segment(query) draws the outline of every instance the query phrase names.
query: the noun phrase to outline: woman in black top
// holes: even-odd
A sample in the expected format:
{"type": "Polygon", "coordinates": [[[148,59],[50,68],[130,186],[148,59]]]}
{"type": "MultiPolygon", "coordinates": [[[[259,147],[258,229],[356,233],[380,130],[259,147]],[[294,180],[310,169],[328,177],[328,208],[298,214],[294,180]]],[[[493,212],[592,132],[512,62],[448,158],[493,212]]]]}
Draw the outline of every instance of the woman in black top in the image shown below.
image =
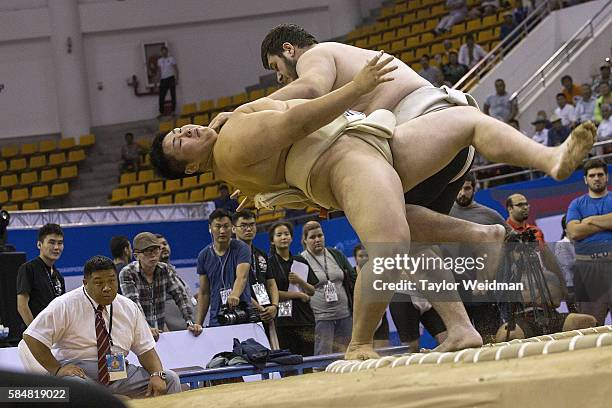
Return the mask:
{"type": "Polygon", "coordinates": [[[310,298],[315,292],[314,285],[319,282],[308,264],[300,255],[295,256],[291,254],[289,249],[293,238],[293,229],[290,223],[284,222],[276,222],[269,230],[269,236],[271,244],[271,252],[268,261],[268,265],[276,282],[279,292],[279,308],[276,320],[277,333],[281,349],[289,349],[294,353],[304,356],[311,356],[314,352],[314,316],[309,304],[310,298]],[[300,278],[299,269],[306,279],[300,278]]]}

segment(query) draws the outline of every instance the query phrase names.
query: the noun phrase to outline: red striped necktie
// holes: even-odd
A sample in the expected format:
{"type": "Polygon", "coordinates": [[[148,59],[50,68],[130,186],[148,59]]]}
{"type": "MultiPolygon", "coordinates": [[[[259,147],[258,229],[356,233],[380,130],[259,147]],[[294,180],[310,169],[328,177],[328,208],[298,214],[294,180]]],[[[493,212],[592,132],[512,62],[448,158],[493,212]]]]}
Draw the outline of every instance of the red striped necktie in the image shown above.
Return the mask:
{"type": "Polygon", "coordinates": [[[98,357],[98,381],[105,386],[110,384],[109,374],[107,368],[106,355],[110,353],[110,345],[109,336],[102,313],[104,309],[104,305],[99,305],[95,313],[95,321],[98,357]]]}

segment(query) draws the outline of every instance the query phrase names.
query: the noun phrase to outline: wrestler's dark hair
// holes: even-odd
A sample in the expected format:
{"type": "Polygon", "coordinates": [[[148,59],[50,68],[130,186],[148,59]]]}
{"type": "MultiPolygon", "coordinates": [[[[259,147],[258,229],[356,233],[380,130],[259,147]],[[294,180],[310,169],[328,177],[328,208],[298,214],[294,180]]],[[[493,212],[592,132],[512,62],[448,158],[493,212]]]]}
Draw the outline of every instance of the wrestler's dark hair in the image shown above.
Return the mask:
{"type": "Polygon", "coordinates": [[[111,254],[114,258],[118,258],[123,256],[125,248],[129,247],[130,243],[129,239],[125,236],[115,236],[111,238],[109,245],[111,254]]]}
{"type": "Polygon", "coordinates": [[[233,214],[232,217],[232,222],[235,226],[239,220],[240,219],[247,219],[256,218],[255,214],[251,211],[247,209],[244,209],[233,214]]]}
{"type": "Polygon", "coordinates": [[[589,170],[597,168],[602,168],[605,174],[608,174],[608,170],[606,162],[600,159],[593,159],[586,162],[583,167],[584,172],[584,176],[586,177],[589,170]]]}
{"type": "Polygon", "coordinates": [[[476,178],[472,172],[468,172],[465,177],[464,182],[470,182],[470,183],[475,191],[477,183],[477,182],[476,178]]]}
{"type": "Polygon", "coordinates": [[[38,230],[38,234],[37,241],[43,243],[45,238],[49,235],[55,234],[60,236],[63,237],[64,235],[63,231],[60,225],[53,223],[48,223],[44,225],[38,230]]]}
{"type": "Polygon", "coordinates": [[[209,226],[215,220],[228,217],[231,221],[232,218],[229,212],[226,210],[222,208],[218,208],[213,211],[209,216],[208,220],[209,222],[209,226]]]}
{"type": "Polygon", "coordinates": [[[365,250],[365,248],[363,244],[362,243],[358,243],[353,249],[353,256],[356,260],[357,252],[361,250],[365,250]]]}
{"type": "Polygon", "coordinates": [[[112,260],[106,256],[97,255],[87,260],[84,266],[84,278],[89,279],[93,272],[110,270],[115,271],[115,267],[112,260]]]}
{"type": "Polygon", "coordinates": [[[185,177],[185,168],[187,163],[179,161],[166,155],[163,150],[163,141],[167,134],[162,133],[155,136],[151,146],[150,155],[151,163],[156,173],[161,177],[167,179],[177,179],[185,177]]]}
{"type": "Polygon", "coordinates": [[[283,226],[287,227],[292,238],[293,238],[294,234],[293,226],[290,222],[286,221],[279,221],[274,223],[269,227],[268,232],[270,242],[272,244],[275,231],[278,227],[283,226]]]}
{"type": "Polygon", "coordinates": [[[295,47],[303,48],[318,43],[314,36],[299,26],[294,24],[281,24],[271,29],[261,43],[261,57],[263,65],[265,69],[270,69],[267,58],[268,55],[282,55],[283,49],[283,43],[287,42],[291,44],[295,47]]]}

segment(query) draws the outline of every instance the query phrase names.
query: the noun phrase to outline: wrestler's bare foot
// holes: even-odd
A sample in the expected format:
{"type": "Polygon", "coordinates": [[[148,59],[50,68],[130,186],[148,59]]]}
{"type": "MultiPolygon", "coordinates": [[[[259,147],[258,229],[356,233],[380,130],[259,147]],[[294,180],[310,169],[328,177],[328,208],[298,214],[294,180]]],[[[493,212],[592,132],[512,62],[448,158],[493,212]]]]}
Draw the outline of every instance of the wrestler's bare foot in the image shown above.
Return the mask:
{"type": "Polygon", "coordinates": [[[373,344],[371,343],[364,344],[354,343],[351,342],[349,345],[345,354],[345,360],[359,360],[376,359],[380,356],[374,351],[373,344]]]}
{"type": "Polygon", "coordinates": [[[435,352],[443,352],[456,351],[468,348],[482,347],[483,343],[481,336],[473,327],[469,326],[470,327],[456,327],[451,330],[448,330],[448,336],[442,343],[433,350],[435,352]]]}
{"type": "Polygon", "coordinates": [[[569,177],[572,173],[582,162],[582,161],[591,149],[596,140],[596,136],[597,130],[595,126],[592,122],[588,121],[575,128],[565,142],[561,145],[557,147],[558,151],[556,154],[555,163],[552,168],[550,175],[556,180],[561,180],[569,177]]]}

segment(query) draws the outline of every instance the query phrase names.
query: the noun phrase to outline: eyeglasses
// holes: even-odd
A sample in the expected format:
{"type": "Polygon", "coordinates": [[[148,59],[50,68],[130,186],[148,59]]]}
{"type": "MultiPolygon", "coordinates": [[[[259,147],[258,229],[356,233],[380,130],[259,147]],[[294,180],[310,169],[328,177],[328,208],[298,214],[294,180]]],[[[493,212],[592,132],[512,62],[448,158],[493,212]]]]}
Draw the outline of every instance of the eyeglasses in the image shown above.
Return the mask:
{"type": "Polygon", "coordinates": [[[246,223],[239,225],[235,226],[238,228],[243,229],[254,229],[256,227],[256,223],[254,222],[252,223],[246,223]]]}
{"type": "Polygon", "coordinates": [[[227,230],[231,229],[231,224],[224,224],[220,225],[218,224],[214,224],[210,227],[213,229],[218,230],[223,230],[221,229],[227,230]]]}
{"type": "Polygon", "coordinates": [[[149,247],[141,251],[137,251],[144,254],[148,256],[154,255],[155,254],[161,252],[161,247],[157,247],[153,246],[154,247],[149,247]]]}

